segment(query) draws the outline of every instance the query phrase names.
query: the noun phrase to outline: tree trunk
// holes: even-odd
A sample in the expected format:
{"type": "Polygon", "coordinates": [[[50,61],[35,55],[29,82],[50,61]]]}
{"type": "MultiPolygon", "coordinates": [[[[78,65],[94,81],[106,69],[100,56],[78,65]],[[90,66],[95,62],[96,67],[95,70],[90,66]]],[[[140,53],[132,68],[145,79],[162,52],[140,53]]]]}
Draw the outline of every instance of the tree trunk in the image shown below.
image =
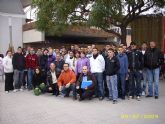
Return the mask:
{"type": "Polygon", "coordinates": [[[126,44],[127,46],[126,41],[126,37],[127,33],[126,26],[122,26],[120,27],[121,31],[121,44],[126,44]]]}

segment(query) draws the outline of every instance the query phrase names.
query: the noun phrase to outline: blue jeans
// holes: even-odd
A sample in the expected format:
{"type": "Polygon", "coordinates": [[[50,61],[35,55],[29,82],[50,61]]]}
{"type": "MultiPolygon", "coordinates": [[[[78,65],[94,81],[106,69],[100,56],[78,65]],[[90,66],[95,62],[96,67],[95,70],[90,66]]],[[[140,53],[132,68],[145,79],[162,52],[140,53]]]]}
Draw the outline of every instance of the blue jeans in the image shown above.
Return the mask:
{"type": "Polygon", "coordinates": [[[148,92],[149,94],[147,95],[153,96],[153,82],[154,84],[154,94],[155,96],[159,96],[159,78],[160,68],[155,68],[157,69],[147,69],[148,79],[148,92]]]}
{"type": "Polygon", "coordinates": [[[14,79],[15,85],[15,89],[20,89],[21,87],[22,85],[23,87],[23,79],[24,71],[20,71],[16,69],[14,71],[14,79]]]}
{"type": "Polygon", "coordinates": [[[31,90],[33,88],[32,85],[32,79],[34,74],[34,70],[29,68],[28,71],[28,81],[27,85],[29,90],[31,90]]]}
{"type": "MultiPolygon", "coordinates": [[[[124,73],[119,73],[117,77],[118,77],[118,84],[120,85],[119,88],[120,86],[120,91],[119,92],[122,98],[124,98],[126,93],[125,92],[125,86],[126,78],[126,74],[124,73]]],[[[118,88],[118,90],[119,90],[119,89],[118,88]]]]}
{"type": "Polygon", "coordinates": [[[117,86],[118,88],[117,83],[117,75],[113,75],[111,76],[106,76],[107,84],[109,91],[109,98],[115,100],[117,100],[118,96],[118,90],[117,86]]]}
{"type": "Polygon", "coordinates": [[[146,87],[148,79],[146,78],[148,77],[147,73],[147,69],[146,68],[142,70],[144,71],[142,72],[143,76],[142,87],[142,92],[143,90],[146,94],[146,87]]]}
{"type": "Polygon", "coordinates": [[[63,87],[61,92],[65,95],[63,96],[69,96],[70,91],[73,91],[73,98],[76,98],[77,97],[76,88],[75,84],[70,84],[70,86],[68,88],[64,87],[63,87]]]}
{"type": "Polygon", "coordinates": [[[141,94],[141,78],[142,76],[140,72],[138,71],[131,71],[129,74],[129,79],[130,83],[129,81],[130,85],[129,88],[130,92],[130,96],[135,96],[133,95],[140,96],[141,94]]]}
{"type": "Polygon", "coordinates": [[[104,97],[104,93],[103,80],[103,73],[93,73],[94,76],[97,82],[97,84],[95,88],[95,95],[100,97],[104,97]]]}

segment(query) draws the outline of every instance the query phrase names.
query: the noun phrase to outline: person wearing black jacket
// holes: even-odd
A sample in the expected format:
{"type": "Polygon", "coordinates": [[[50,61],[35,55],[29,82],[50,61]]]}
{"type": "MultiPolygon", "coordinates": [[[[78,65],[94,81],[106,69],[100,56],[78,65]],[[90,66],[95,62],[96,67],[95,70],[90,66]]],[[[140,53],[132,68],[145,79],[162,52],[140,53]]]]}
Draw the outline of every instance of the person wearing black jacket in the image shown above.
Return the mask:
{"type": "Polygon", "coordinates": [[[39,61],[40,61],[39,64],[44,77],[44,82],[46,82],[47,70],[48,70],[47,67],[48,57],[47,53],[48,55],[48,50],[46,49],[44,49],[42,57],[41,55],[39,61]]]}
{"type": "Polygon", "coordinates": [[[57,53],[56,55],[56,59],[54,63],[55,63],[56,68],[59,74],[60,72],[61,74],[62,69],[63,71],[63,66],[65,62],[62,58],[61,60],[61,55],[57,53]]]}
{"type": "Polygon", "coordinates": [[[87,66],[83,66],[83,68],[82,72],[79,77],[76,84],[76,90],[79,95],[80,93],[80,97],[79,101],[81,101],[85,99],[86,98],[91,99],[95,92],[96,79],[94,79],[96,78],[92,75],[93,74],[88,71],[88,67],[87,66]],[[92,81],[92,84],[84,89],[81,88],[81,85],[83,81],[92,81]]]}
{"type": "Polygon", "coordinates": [[[53,93],[53,95],[58,96],[59,94],[59,90],[57,82],[58,77],[60,76],[61,72],[57,71],[57,69],[54,63],[51,63],[50,65],[50,69],[47,73],[47,88],[48,92],[53,93]]]}
{"type": "Polygon", "coordinates": [[[143,61],[143,56],[141,52],[141,51],[138,50],[137,47],[136,43],[132,42],[131,43],[131,50],[128,54],[128,60],[129,64],[128,68],[129,78],[129,93],[130,91],[129,96],[129,98],[134,98],[135,95],[138,101],[140,100],[141,92],[141,81],[142,77],[143,61]]]}
{"type": "Polygon", "coordinates": [[[35,70],[32,80],[33,88],[40,87],[38,86],[42,83],[46,83],[44,81],[44,78],[40,68],[41,67],[37,67],[35,70]]]}
{"type": "Polygon", "coordinates": [[[150,49],[146,51],[144,61],[145,59],[145,67],[147,68],[148,82],[148,92],[149,94],[145,97],[152,97],[153,95],[153,82],[154,84],[154,93],[155,99],[158,99],[159,95],[159,80],[160,66],[164,63],[164,59],[163,55],[159,49],[157,47],[156,49],[156,44],[153,40],[151,43],[150,41],[150,49]]]}
{"type": "Polygon", "coordinates": [[[113,99],[111,100],[113,100],[113,104],[116,104],[117,103],[118,93],[117,78],[117,74],[120,68],[120,64],[118,58],[116,57],[113,49],[109,49],[108,52],[108,56],[105,60],[105,71],[107,84],[109,92],[109,100],[113,99]]]}
{"type": "Polygon", "coordinates": [[[23,86],[23,78],[25,66],[25,58],[22,52],[22,48],[20,47],[18,47],[18,50],[13,56],[12,62],[14,70],[14,85],[15,83],[14,88],[15,88],[14,91],[15,92],[19,91],[18,90],[22,91],[24,89],[21,89],[21,86],[23,86]]]}

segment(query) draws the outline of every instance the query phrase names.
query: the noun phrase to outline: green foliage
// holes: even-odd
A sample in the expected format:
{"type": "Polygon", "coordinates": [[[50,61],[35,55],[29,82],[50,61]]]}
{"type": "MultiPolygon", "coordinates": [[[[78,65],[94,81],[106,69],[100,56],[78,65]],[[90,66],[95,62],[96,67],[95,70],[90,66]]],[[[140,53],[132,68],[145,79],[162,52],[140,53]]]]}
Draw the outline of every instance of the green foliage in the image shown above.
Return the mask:
{"type": "Polygon", "coordinates": [[[65,31],[69,25],[73,24],[84,25],[88,24],[89,26],[93,26],[101,28],[108,32],[110,32],[110,27],[113,25],[121,28],[121,30],[124,26],[126,28],[129,23],[138,18],[140,14],[147,11],[151,8],[155,9],[158,8],[163,8],[165,5],[165,1],[163,0],[33,0],[33,5],[37,7],[37,20],[36,24],[38,29],[52,35],[58,35],[65,31]],[[93,6],[89,10],[89,5],[93,6]]]}

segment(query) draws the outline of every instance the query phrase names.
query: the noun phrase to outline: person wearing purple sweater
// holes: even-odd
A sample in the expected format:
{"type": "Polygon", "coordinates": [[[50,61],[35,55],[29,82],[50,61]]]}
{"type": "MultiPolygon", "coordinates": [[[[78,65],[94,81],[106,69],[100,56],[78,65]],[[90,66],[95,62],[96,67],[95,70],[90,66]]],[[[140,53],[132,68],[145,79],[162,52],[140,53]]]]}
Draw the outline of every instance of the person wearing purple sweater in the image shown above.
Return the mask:
{"type": "Polygon", "coordinates": [[[87,66],[87,67],[90,72],[90,62],[88,58],[86,56],[85,52],[81,52],[80,56],[82,56],[78,59],[77,64],[75,70],[75,72],[77,76],[77,79],[82,72],[82,68],[85,66],[87,66]]]}

